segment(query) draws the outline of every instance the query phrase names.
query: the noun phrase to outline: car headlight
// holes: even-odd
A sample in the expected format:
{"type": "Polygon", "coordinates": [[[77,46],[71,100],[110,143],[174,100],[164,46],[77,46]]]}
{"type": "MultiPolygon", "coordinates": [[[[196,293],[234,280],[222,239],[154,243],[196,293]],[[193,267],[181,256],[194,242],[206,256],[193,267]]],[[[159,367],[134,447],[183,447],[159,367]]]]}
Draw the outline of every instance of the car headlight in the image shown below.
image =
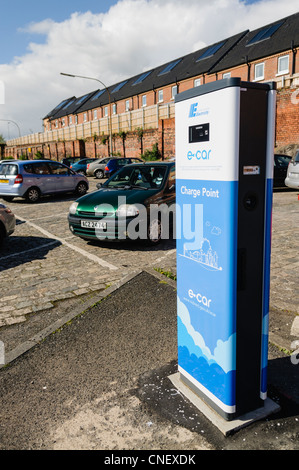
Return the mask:
{"type": "Polygon", "coordinates": [[[70,207],[69,212],[69,213],[73,215],[76,214],[76,211],[79,203],[77,202],[73,202],[70,207]]]}
{"type": "Polygon", "coordinates": [[[136,216],[139,214],[139,210],[138,209],[135,205],[123,204],[121,205],[120,205],[116,212],[116,215],[119,217],[131,217],[136,216]]]}

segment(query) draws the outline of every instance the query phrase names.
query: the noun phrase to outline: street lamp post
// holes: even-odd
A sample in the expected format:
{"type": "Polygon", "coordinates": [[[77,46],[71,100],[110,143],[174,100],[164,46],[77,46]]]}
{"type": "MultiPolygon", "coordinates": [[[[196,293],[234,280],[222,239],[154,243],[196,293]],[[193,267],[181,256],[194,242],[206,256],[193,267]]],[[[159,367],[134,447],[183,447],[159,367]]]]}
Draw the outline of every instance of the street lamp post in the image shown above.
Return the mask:
{"type": "Polygon", "coordinates": [[[109,102],[109,121],[108,119],[109,124],[109,128],[110,146],[110,157],[112,157],[112,125],[111,121],[112,117],[111,112],[111,96],[109,91],[105,84],[100,80],[96,78],[78,75],[73,74],[63,73],[61,72],[60,74],[64,76],[66,76],[74,78],[80,78],[97,81],[98,82],[105,88],[108,94],[109,102]]]}
{"type": "Polygon", "coordinates": [[[21,137],[21,133],[19,125],[14,121],[12,120],[4,119],[0,119],[0,121],[2,121],[15,124],[18,129],[19,137],[21,137]]]}

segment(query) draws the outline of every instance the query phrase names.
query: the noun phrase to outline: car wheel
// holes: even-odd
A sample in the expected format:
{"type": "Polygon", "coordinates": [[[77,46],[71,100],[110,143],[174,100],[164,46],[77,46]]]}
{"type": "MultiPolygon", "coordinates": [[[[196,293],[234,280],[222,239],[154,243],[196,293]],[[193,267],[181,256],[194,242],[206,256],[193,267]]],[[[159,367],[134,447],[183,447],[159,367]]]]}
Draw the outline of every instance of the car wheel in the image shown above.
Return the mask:
{"type": "Polygon", "coordinates": [[[85,195],[87,191],[87,187],[86,183],[82,182],[78,183],[78,184],[76,188],[76,194],[80,196],[81,196],[85,195]]]}
{"type": "Polygon", "coordinates": [[[159,244],[162,238],[162,224],[160,219],[158,218],[154,218],[153,220],[149,221],[148,225],[147,234],[147,243],[151,245],[154,245],[159,244]]]}
{"type": "Polygon", "coordinates": [[[39,201],[40,199],[40,190],[36,187],[31,187],[33,188],[29,188],[26,194],[26,200],[31,203],[35,203],[39,201]]]}
{"type": "Polygon", "coordinates": [[[2,197],[6,202],[10,202],[15,198],[12,196],[4,196],[2,197]]]}
{"type": "Polygon", "coordinates": [[[102,179],[104,177],[104,173],[103,170],[101,170],[99,169],[95,171],[94,176],[98,179],[102,179]]]}

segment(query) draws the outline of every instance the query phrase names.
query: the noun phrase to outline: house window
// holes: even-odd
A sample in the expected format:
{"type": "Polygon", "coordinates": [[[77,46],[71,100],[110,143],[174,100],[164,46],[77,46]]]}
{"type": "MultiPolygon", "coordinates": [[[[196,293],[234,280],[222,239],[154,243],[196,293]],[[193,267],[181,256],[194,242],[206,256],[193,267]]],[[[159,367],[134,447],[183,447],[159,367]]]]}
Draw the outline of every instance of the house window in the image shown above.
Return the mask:
{"type": "Polygon", "coordinates": [[[289,73],[289,55],[285,55],[278,58],[278,75],[283,74],[289,73]]]}
{"type": "Polygon", "coordinates": [[[94,120],[98,119],[97,118],[97,110],[94,110],[93,115],[94,120]]]}
{"type": "Polygon", "coordinates": [[[200,86],[201,84],[201,79],[199,78],[197,79],[195,79],[194,82],[194,87],[200,86]]]}
{"type": "Polygon", "coordinates": [[[75,123],[77,126],[78,122],[78,117],[76,114],[75,119],[75,123]]]}
{"type": "Polygon", "coordinates": [[[148,96],[144,95],[142,97],[142,105],[144,108],[147,104],[147,97],[148,96]]]}
{"type": "Polygon", "coordinates": [[[223,73],[222,78],[224,79],[231,78],[231,72],[226,72],[228,73],[223,73]]]}
{"type": "Polygon", "coordinates": [[[174,99],[177,94],[178,87],[177,86],[177,85],[173,86],[172,87],[172,99],[174,99]]]}
{"type": "Polygon", "coordinates": [[[58,128],[58,121],[56,119],[55,124],[55,128],[58,128]]]}
{"type": "Polygon", "coordinates": [[[159,90],[158,95],[158,102],[163,102],[163,90],[159,90]]]}
{"type": "Polygon", "coordinates": [[[69,116],[69,125],[72,125],[72,116],[69,116]]]}
{"type": "Polygon", "coordinates": [[[112,112],[114,116],[117,112],[117,110],[116,103],[113,103],[112,108],[112,112]]]}
{"type": "Polygon", "coordinates": [[[62,126],[65,126],[65,118],[62,118],[62,126]]]}
{"type": "Polygon", "coordinates": [[[128,100],[126,100],[125,105],[125,110],[126,112],[130,110],[130,101],[128,100]]]}
{"type": "Polygon", "coordinates": [[[254,80],[256,81],[265,79],[264,78],[264,63],[260,63],[255,65],[255,73],[254,80]]]}
{"type": "Polygon", "coordinates": [[[107,105],[104,109],[104,116],[107,117],[108,115],[108,109],[107,105]]]}
{"type": "Polygon", "coordinates": [[[83,121],[86,122],[87,120],[87,115],[85,112],[83,115],[83,121]]]}

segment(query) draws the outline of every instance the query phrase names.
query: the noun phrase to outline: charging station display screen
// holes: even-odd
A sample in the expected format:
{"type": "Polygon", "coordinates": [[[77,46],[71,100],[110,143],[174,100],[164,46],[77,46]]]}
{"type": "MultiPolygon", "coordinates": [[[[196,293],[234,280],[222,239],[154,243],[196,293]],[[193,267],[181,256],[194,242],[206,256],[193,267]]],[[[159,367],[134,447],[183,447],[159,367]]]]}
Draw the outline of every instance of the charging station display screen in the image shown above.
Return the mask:
{"type": "Polygon", "coordinates": [[[210,140],[210,129],[209,123],[205,123],[207,124],[202,124],[189,127],[189,143],[191,143],[206,142],[210,140]]]}

